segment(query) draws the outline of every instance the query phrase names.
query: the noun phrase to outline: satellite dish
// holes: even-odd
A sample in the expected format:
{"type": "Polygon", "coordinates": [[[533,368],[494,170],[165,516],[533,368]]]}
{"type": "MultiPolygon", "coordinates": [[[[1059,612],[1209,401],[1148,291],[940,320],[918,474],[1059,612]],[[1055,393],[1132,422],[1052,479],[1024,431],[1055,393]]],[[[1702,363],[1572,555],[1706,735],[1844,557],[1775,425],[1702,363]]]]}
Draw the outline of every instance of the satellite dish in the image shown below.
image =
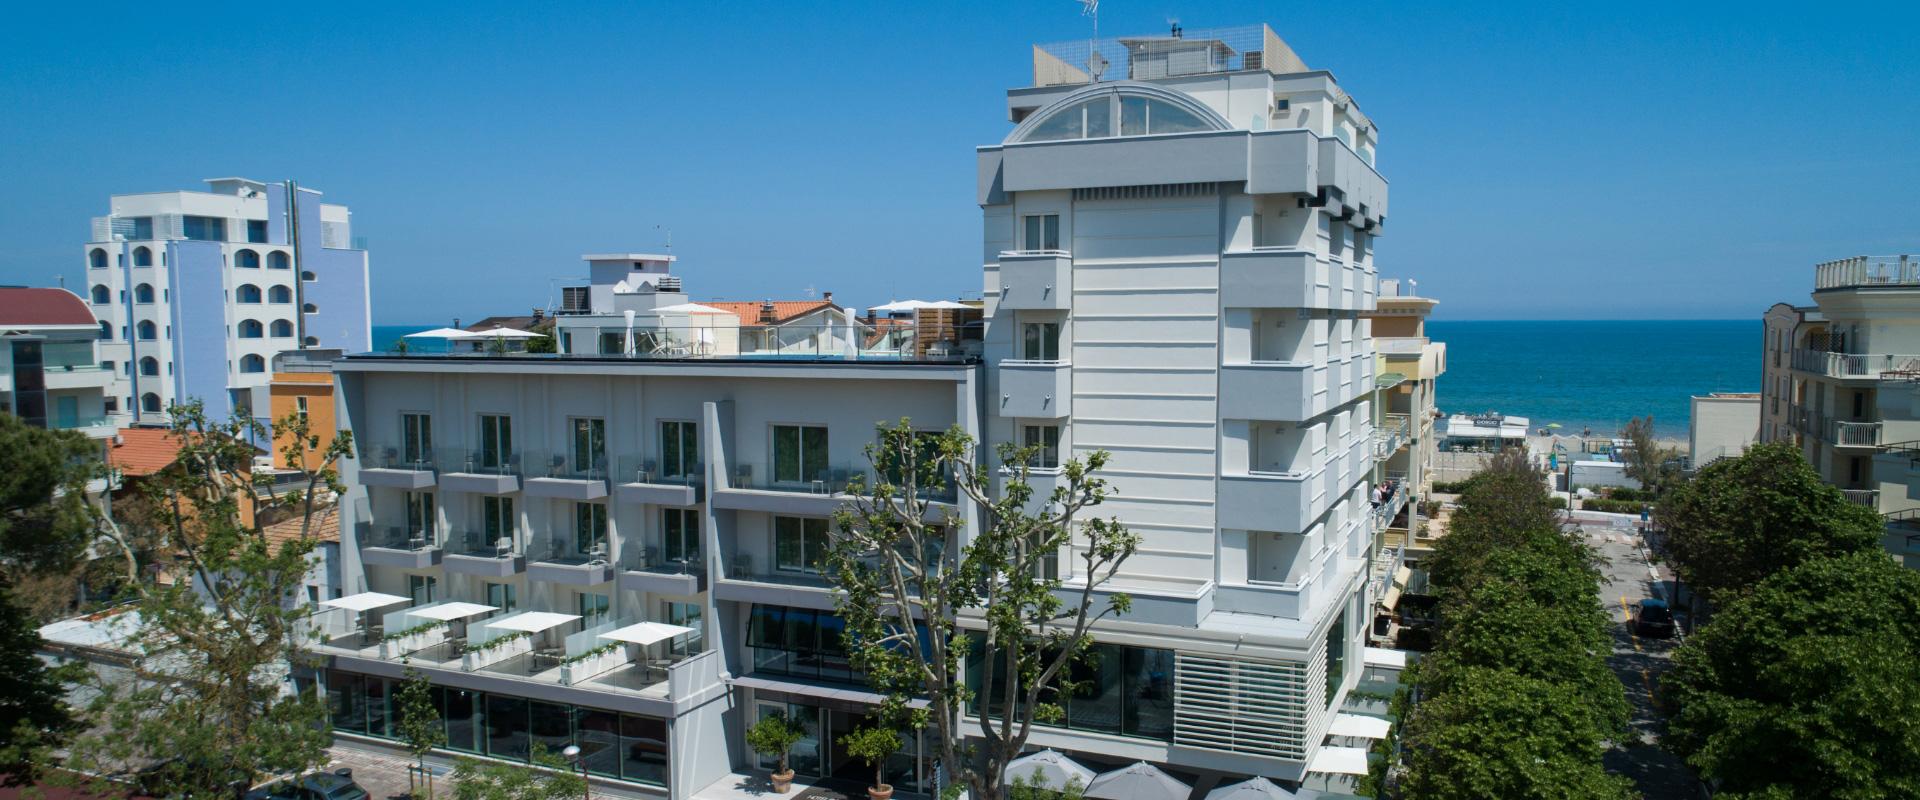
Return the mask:
{"type": "Polygon", "coordinates": [[[1087,62],[1087,67],[1088,73],[1094,81],[1099,81],[1104,71],[1109,65],[1109,61],[1096,50],[1093,50],[1090,55],[1087,62]]]}

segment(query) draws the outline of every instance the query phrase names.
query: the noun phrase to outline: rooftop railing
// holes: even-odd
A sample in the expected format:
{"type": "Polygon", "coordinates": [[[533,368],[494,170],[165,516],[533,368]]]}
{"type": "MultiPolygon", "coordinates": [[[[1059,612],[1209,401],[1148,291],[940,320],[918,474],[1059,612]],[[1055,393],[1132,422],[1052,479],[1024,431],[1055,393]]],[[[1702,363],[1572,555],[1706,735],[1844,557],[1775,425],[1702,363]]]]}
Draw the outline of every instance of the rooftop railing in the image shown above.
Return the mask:
{"type": "Polygon", "coordinates": [[[501,358],[553,360],[579,359],[688,360],[704,359],[790,361],[850,360],[868,361],[962,362],[979,356],[984,323],[974,318],[960,321],[921,314],[918,318],[856,318],[851,325],[843,318],[824,324],[760,324],[755,319],[739,320],[731,314],[699,314],[694,317],[724,318],[725,323],[643,324],[629,328],[623,325],[564,324],[555,329],[557,353],[530,353],[517,343],[482,340],[453,340],[444,344],[415,343],[402,350],[377,351],[362,355],[443,359],[478,359],[501,358]]]}
{"type": "Polygon", "coordinates": [[[1268,57],[1269,41],[1279,44],[1264,24],[1200,29],[1182,29],[1177,26],[1167,33],[1061,41],[1036,45],[1034,84],[1040,86],[1087,83],[1099,80],[1144,80],[1265,68],[1276,73],[1303,71],[1305,67],[1289,52],[1268,57]]]}
{"type": "Polygon", "coordinates": [[[1804,348],[1793,350],[1792,367],[1797,370],[1837,378],[1875,378],[1890,377],[1909,378],[1920,373],[1920,354],[1871,354],[1828,352],[1804,348]]]}
{"type": "Polygon", "coordinates": [[[1920,287],[1920,256],[1902,254],[1885,256],[1859,256],[1816,264],[1816,290],[1852,288],[1899,287],[1920,287]]]}

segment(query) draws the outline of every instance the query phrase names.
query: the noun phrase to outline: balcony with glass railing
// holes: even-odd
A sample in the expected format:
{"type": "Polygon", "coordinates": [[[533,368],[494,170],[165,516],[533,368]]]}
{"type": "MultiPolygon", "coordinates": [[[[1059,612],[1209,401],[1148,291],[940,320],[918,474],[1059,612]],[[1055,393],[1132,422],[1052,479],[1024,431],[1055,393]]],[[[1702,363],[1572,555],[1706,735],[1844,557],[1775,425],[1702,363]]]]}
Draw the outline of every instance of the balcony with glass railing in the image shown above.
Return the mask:
{"type": "Polygon", "coordinates": [[[522,486],[527,495],[579,501],[596,500],[607,496],[610,469],[605,451],[527,451],[522,458],[525,479],[522,486]]]}
{"type": "Polygon", "coordinates": [[[522,573],[526,568],[526,558],[511,532],[491,534],[483,530],[454,531],[448,538],[442,563],[447,572],[493,578],[501,578],[522,573]]]}
{"type": "Polygon", "coordinates": [[[455,449],[443,451],[437,462],[439,487],[447,491],[489,494],[505,494],[518,491],[522,471],[520,454],[512,451],[488,448],[467,450],[455,449]]]}
{"type": "Polygon", "coordinates": [[[358,443],[359,481],[364,485],[408,489],[420,489],[435,485],[436,467],[433,448],[406,443],[363,440],[358,443]]]}
{"type": "Polygon", "coordinates": [[[1395,453],[1408,442],[1411,431],[1411,416],[1403,413],[1389,413],[1382,415],[1381,423],[1374,428],[1372,438],[1374,446],[1373,454],[1376,459],[1383,459],[1395,453]]]}
{"type": "Polygon", "coordinates": [[[664,465],[660,460],[634,455],[623,455],[616,459],[618,465],[612,474],[615,498],[624,502],[685,507],[697,504],[704,490],[704,465],[697,462],[681,462],[664,465]]]}
{"type": "Polygon", "coordinates": [[[528,547],[528,579],[577,586],[589,586],[603,584],[612,579],[611,546],[604,536],[589,543],[580,542],[570,530],[560,537],[549,533],[546,538],[535,537],[528,547]]]}
{"type": "Polygon", "coordinates": [[[444,550],[441,540],[436,531],[415,525],[362,523],[358,530],[362,562],[368,565],[414,569],[430,567],[441,563],[444,550]]]}
{"type": "MultiPolygon", "coordinates": [[[[848,501],[851,492],[876,486],[883,481],[900,488],[900,481],[876,474],[868,463],[816,466],[787,463],[743,462],[734,464],[727,474],[727,486],[715,488],[713,501],[716,508],[817,516],[829,515],[848,501]]],[[[926,511],[929,516],[940,513],[957,500],[957,489],[948,480],[939,485],[919,486],[917,497],[928,504],[926,511]]]]}
{"type": "Polygon", "coordinates": [[[684,549],[665,552],[657,545],[630,543],[623,546],[623,554],[620,560],[618,580],[620,589],[681,596],[697,594],[707,588],[707,568],[703,554],[696,549],[684,549]]]}

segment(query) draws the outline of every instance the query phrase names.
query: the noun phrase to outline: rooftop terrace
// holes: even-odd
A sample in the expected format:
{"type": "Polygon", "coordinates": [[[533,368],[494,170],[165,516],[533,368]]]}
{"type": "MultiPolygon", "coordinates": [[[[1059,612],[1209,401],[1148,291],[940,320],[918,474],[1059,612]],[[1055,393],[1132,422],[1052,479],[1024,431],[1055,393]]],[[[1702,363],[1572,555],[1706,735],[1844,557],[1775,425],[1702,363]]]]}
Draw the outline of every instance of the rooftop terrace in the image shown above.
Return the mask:
{"type": "Polygon", "coordinates": [[[1175,24],[1167,34],[1071,40],[1033,45],[1034,85],[1039,87],[1090,83],[1101,80],[1149,80],[1182,76],[1264,69],[1276,75],[1309,71],[1299,57],[1265,24],[1186,30],[1175,24]]]}

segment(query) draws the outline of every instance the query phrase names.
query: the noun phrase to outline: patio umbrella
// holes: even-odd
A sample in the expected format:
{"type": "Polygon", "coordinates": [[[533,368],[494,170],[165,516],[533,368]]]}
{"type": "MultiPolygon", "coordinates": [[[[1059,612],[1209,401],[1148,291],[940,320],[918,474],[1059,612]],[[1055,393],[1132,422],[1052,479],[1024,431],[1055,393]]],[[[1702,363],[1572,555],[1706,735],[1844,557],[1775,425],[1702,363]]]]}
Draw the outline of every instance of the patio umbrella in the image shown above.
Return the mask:
{"type": "Polygon", "coordinates": [[[1088,784],[1083,796],[1091,800],[1186,800],[1191,794],[1191,787],[1149,763],[1141,761],[1122,769],[1100,774],[1088,784]]]}
{"type": "Polygon", "coordinates": [[[471,337],[473,333],[460,329],[444,327],[407,334],[402,338],[411,339],[457,339],[471,337]]]}
{"type": "Polygon", "coordinates": [[[932,310],[965,310],[975,308],[965,304],[952,301],[942,300],[923,304],[920,308],[932,310]]]}
{"type": "Polygon", "coordinates": [[[1096,777],[1092,770],[1072,760],[1058,751],[1047,749],[1018,758],[1008,764],[1002,779],[1010,784],[1019,778],[1041,788],[1063,791],[1075,781],[1084,788],[1096,777]]]}
{"type": "Polygon", "coordinates": [[[657,312],[700,314],[731,314],[732,312],[706,305],[691,302],[658,307],[653,310],[657,312]]]}
{"type": "Polygon", "coordinates": [[[912,300],[903,301],[894,301],[886,304],[869,307],[870,311],[893,313],[913,311],[930,306],[926,301],[912,300]]]}
{"type": "MultiPolygon", "coordinates": [[[[527,339],[540,338],[544,334],[503,326],[497,326],[483,331],[473,331],[465,332],[465,337],[491,337],[509,339],[527,339]]],[[[449,337],[453,338],[463,338],[461,337],[449,337]]]]}
{"type": "Polygon", "coordinates": [[[1255,777],[1246,781],[1215,789],[1206,795],[1205,800],[1299,800],[1302,796],[1281,788],[1262,777],[1255,777]]]}

